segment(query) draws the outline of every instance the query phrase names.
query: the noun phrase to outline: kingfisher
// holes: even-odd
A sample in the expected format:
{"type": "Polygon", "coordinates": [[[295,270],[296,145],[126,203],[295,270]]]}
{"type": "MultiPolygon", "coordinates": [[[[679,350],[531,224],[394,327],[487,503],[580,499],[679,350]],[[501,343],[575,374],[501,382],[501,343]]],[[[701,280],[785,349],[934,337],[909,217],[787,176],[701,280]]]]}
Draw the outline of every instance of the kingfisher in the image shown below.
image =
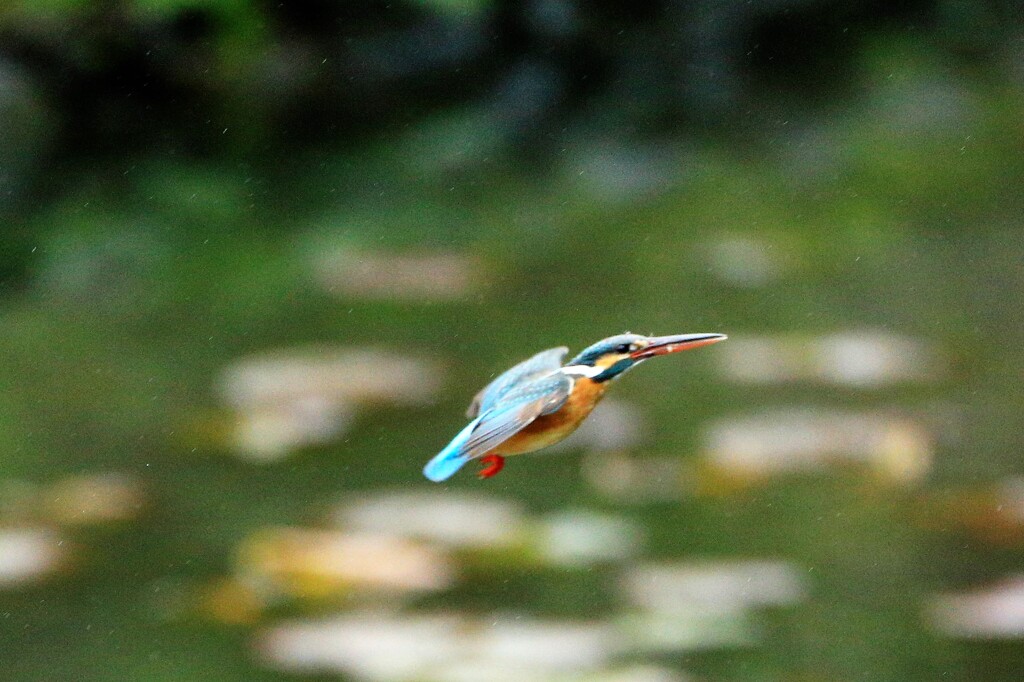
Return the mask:
{"type": "Polygon", "coordinates": [[[709,345],[726,339],[725,334],[699,333],[650,337],[628,333],[605,338],[586,348],[567,364],[562,366],[569,349],[563,346],[542,351],[501,374],[476,395],[466,413],[471,422],[439,453],[426,464],[423,474],[431,481],[440,482],[448,479],[469,461],[477,460],[484,466],[477,475],[481,478],[491,478],[504,468],[505,457],[537,451],[565,439],[583,422],[604,395],[611,382],[633,367],[650,358],[709,345]]]}

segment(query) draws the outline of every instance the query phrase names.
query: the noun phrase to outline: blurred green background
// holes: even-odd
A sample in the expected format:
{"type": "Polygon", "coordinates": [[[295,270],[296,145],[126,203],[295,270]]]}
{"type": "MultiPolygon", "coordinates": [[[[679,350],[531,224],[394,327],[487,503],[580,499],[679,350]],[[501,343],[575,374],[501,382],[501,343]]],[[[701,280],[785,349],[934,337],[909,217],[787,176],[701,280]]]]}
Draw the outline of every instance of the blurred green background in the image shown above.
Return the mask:
{"type": "Polygon", "coordinates": [[[1011,0],[779,0],[662,2],[438,0],[265,2],[250,0],[5,0],[0,7],[0,655],[3,680],[558,680],[563,682],[1019,680],[1024,659],[1024,462],[1024,317],[1024,13],[1011,0]],[[464,473],[440,487],[423,480],[420,467],[462,428],[464,405],[496,373],[544,347],[581,347],[627,329],[640,333],[727,332],[727,344],[647,364],[614,387],[612,410],[556,455],[516,459],[488,482],[464,473]],[[749,569],[784,596],[763,599],[719,576],[753,559],[783,570],[749,569]],[[456,620],[451,641],[392,634],[440,614],[456,620]],[[550,665],[537,652],[572,627],[597,628],[599,645],[560,644],[550,665]],[[444,535],[481,524],[490,503],[514,510],[464,543],[444,535]],[[286,628],[351,623],[325,645],[286,628]],[[643,588],[690,595],[658,611],[642,604],[643,588]],[[397,494],[398,506],[370,524],[357,511],[397,494]],[[377,575],[408,560],[410,585],[377,575]],[[677,571],[664,585],[642,572],[653,566],[677,571]],[[692,583],[692,566],[711,566],[708,581],[692,583]],[[505,619],[524,629],[506,641],[505,619]]]}

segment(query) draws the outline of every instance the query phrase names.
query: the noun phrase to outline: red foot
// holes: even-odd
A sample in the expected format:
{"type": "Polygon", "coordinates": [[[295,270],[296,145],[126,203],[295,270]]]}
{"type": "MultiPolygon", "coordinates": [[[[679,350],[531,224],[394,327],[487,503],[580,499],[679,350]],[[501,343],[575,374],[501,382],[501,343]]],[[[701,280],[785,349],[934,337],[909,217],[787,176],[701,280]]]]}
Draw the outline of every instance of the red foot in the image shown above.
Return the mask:
{"type": "Polygon", "coordinates": [[[505,461],[501,455],[491,454],[480,458],[480,463],[487,465],[477,474],[480,479],[488,478],[492,477],[498,473],[503,469],[505,461]]]}

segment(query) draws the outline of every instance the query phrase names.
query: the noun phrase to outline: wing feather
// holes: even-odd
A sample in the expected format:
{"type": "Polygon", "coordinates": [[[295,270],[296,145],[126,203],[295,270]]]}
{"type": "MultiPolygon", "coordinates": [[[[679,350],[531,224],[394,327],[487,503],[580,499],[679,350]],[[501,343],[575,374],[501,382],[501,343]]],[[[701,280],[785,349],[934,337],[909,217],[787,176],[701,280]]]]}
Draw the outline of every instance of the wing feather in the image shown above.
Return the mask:
{"type": "Polygon", "coordinates": [[[494,407],[501,399],[505,395],[518,384],[539,374],[545,374],[560,367],[568,351],[567,347],[562,346],[541,351],[530,358],[519,363],[503,373],[496,378],[476,395],[467,411],[467,417],[474,418],[480,414],[494,407]]]}
{"type": "Polygon", "coordinates": [[[485,455],[523,429],[540,416],[554,412],[564,404],[571,392],[574,383],[572,378],[559,372],[551,372],[545,376],[512,388],[505,393],[500,403],[483,412],[477,425],[461,449],[462,454],[472,458],[485,455]]]}

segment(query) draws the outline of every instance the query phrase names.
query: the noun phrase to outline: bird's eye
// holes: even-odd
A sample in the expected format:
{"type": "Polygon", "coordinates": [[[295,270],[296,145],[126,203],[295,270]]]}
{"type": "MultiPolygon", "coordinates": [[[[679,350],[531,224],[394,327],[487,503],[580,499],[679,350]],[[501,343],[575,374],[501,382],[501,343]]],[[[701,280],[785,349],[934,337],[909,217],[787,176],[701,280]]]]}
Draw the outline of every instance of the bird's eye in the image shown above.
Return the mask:
{"type": "Polygon", "coordinates": [[[637,349],[636,348],[635,344],[628,343],[624,344],[621,344],[615,348],[615,352],[624,354],[629,353],[637,349]]]}

